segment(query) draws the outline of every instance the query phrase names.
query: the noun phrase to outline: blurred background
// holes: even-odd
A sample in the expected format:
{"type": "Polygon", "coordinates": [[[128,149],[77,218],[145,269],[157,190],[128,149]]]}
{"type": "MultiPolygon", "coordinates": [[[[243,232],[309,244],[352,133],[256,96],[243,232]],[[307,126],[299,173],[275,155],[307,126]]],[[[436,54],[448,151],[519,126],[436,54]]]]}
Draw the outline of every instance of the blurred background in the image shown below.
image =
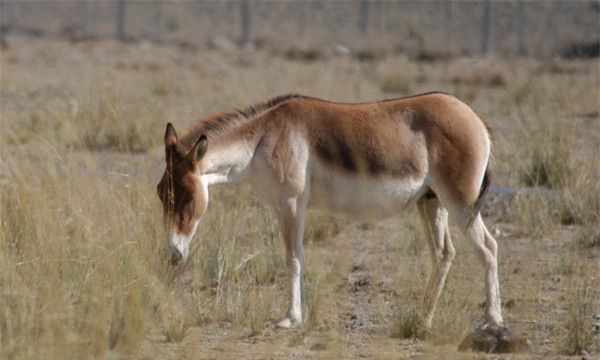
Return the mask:
{"type": "Polygon", "coordinates": [[[2,0],[0,6],[2,35],[12,34],[48,38],[67,38],[73,41],[102,38],[113,38],[123,41],[147,41],[179,44],[184,47],[198,49],[213,47],[229,49],[242,44],[247,49],[259,47],[272,47],[292,52],[296,49],[310,52],[304,56],[318,56],[322,50],[344,51],[348,49],[369,57],[371,52],[398,52],[422,59],[441,56],[490,54],[532,56],[540,58],[586,56],[598,55],[600,1],[495,1],[487,0],[465,1],[392,1],[370,0],[334,1],[257,1],[171,1],[157,0],[139,1],[127,0],[105,1],[76,0],[64,1],[12,1],[2,0]]]}

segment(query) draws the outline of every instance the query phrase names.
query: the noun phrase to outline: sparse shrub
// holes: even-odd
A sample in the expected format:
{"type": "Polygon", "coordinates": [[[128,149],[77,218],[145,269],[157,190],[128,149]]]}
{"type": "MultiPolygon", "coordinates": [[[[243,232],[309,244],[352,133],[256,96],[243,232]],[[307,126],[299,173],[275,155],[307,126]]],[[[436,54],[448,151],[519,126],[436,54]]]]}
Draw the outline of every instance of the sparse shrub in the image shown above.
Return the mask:
{"type": "Polygon", "coordinates": [[[422,324],[422,317],[416,307],[405,307],[401,313],[395,315],[396,319],[389,327],[389,336],[393,338],[405,339],[417,337],[420,327],[422,324]]]}
{"type": "Polygon", "coordinates": [[[509,74],[502,68],[487,68],[483,69],[479,69],[469,72],[459,74],[451,77],[450,81],[455,84],[462,84],[474,86],[501,87],[505,87],[509,82],[509,74]]]}
{"type": "Polygon", "coordinates": [[[530,166],[522,176],[523,182],[528,186],[544,186],[556,189],[562,188],[569,185],[575,175],[572,162],[571,147],[570,141],[563,136],[556,135],[544,142],[536,143],[531,160],[530,166]]]}
{"type": "Polygon", "coordinates": [[[432,48],[422,47],[418,52],[417,60],[425,62],[446,61],[452,57],[451,54],[444,50],[439,50],[432,48]]]}
{"type": "Polygon", "coordinates": [[[519,105],[523,104],[527,100],[529,96],[532,91],[532,87],[531,83],[529,79],[524,80],[509,88],[510,93],[511,91],[511,96],[514,102],[519,105]]]}
{"type": "Polygon", "coordinates": [[[582,218],[578,214],[574,212],[572,208],[565,207],[561,209],[560,218],[560,223],[564,225],[581,225],[583,222],[582,218]]]}
{"type": "Polygon", "coordinates": [[[502,72],[497,72],[489,75],[484,83],[489,86],[494,87],[501,87],[505,86],[508,82],[506,73],[502,72]]]}
{"type": "Polygon", "coordinates": [[[568,48],[564,49],[562,53],[565,58],[596,58],[600,57],[600,43],[597,41],[593,41],[591,42],[582,42],[571,44],[568,48]]]}
{"type": "Polygon", "coordinates": [[[221,264],[221,257],[218,248],[213,248],[209,250],[202,253],[205,254],[205,259],[202,264],[202,275],[205,281],[208,286],[215,287],[219,279],[219,276],[221,264]]]}
{"type": "MultiPolygon", "coordinates": [[[[594,295],[588,282],[583,282],[578,284],[570,295],[566,316],[563,325],[564,341],[563,346],[566,353],[570,355],[579,355],[584,351],[588,352],[599,349],[591,349],[594,345],[594,335],[592,323],[592,299],[594,295]]],[[[595,347],[598,347],[596,342],[595,347]]]]}
{"type": "Polygon", "coordinates": [[[294,48],[296,47],[288,49],[284,54],[284,57],[289,60],[296,61],[300,61],[311,62],[316,61],[322,58],[322,54],[320,50],[315,48],[304,49],[300,48],[294,48]]]}
{"type": "Polygon", "coordinates": [[[183,341],[189,330],[189,325],[186,324],[185,319],[181,316],[176,315],[168,319],[166,324],[163,330],[165,337],[166,342],[173,343],[177,343],[183,341]]]}
{"type": "Polygon", "coordinates": [[[116,349],[125,354],[132,354],[140,347],[144,334],[144,320],[141,295],[135,287],[122,294],[119,294],[113,303],[112,307],[113,311],[109,334],[109,348],[116,349]]]}
{"type": "Polygon", "coordinates": [[[532,236],[544,236],[547,232],[549,220],[551,222],[551,212],[552,208],[548,197],[538,192],[530,193],[526,193],[518,192],[513,200],[515,221],[523,225],[527,229],[527,233],[532,236]]]}
{"type": "Polygon", "coordinates": [[[403,300],[393,309],[392,319],[388,324],[388,335],[393,338],[405,339],[421,337],[425,335],[421,333],[423,324],[422,303],[420,297],[416,292],[422,289],[417,289],[417,281],[413,281],[403,300]]]}
{"type": "Polygon", "coordinates": [[[576,74],[579,72],[584,72],[586,68],[578,66],[575,64],[567,63],[563,61],[550,61],[539,65],[535,72],[542,74],[546,73],[553,74],[564,74],[571,75],[576,74]]]}
{"type": "Polygon", "coordinates": [[[583,248],[600,248],[600,227],[593,225],[587,226],[580,230],[578,234],[577,241],[578,245],[583,248]]]}
{"type": "Polygon", "coordinates": [[[569,181],[563,190],[555,197],[556,207],[559,211],[560,221],[562,225],[594,225],[600,223],[600,186],[597,181],[597,175],[598,169],[587,160],[577,161],[576,167],[578,173],[570,175],[569,181]]]}
{"type": "Polygon", "coordinates": [[[235,318],[237,322],[250,328],[250,336],[258,335],[264,331],[266,326],[272,315],[271,310],[271,303],[267,299],[269,292],[259,286],[257,286],[250,282],[247,288],[241,291],[241,297],[240,310],[235,318]]]}
{"type": "Polygon", "coordinates": [[[564,175],[557,171],[560,167],[559,162],[562,161],[558,159],[555,154],[549,154],[544,151],[545,150],[535,149],[532,157],[530,171],[523,175],[523,182],[528,186],[540,186],[557,187],[560,182],[560,178],[564,175]]]}
{"type": "Polygon", "coordinates": [[[344,220],[331,215],[319,213],[314,213],[310,212],[307,217],[305,232],[305,239],[306,243],[315,242],[330,241],[337,236],[342,229],[344,224],[344,220]]]}
{"type": "Polygon", "coordinates": [[[556,162],[545,166],[544,170],[539,172],[535,181],[528,180],[526,184],[535,186],[542,184],[552,189],[538,189],[524,193],[519,193],[514,200],[515,206],[515,213],[520,221],[527,225],[532,232],[543,234],[548,224],[552,222],[564,225],[593,225],[598,223],[600,211],[600,195],[598,195],[598,186],[595,182],[595,168],[585,161],[579,162],[575,165],[567,165],[579,169],[576,171],[563,173],[557,170],[561,165],[556,162]]]}
{"type": "Polygon", "coordinates": [[[371,49],[362,49],[362,50],[355,51],[354,56],[357,60],[365,62],[374,61],[383,57],[384,54],[378,51],[371,49]]]}
{"type": "Polygon", "coordinates": [[[307,307],[303,309],[304,313],[304,319],[305,323],[304,327],[306,332],[313,330],[325,319],[325,314],[322,313],[321,304],[321,298],[323,295],[319,290],[319,288],[322,284],[322,278],[323,274],[318,272],[320,269],[311,268],[306,271],[303,283],[305,299],[307,307]]]}

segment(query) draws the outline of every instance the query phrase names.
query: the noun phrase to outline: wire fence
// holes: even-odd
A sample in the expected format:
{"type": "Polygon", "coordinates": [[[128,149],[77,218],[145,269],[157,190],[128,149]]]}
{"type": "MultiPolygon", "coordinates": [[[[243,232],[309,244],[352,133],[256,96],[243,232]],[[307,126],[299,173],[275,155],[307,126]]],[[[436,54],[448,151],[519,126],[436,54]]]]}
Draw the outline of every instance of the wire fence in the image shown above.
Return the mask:
{"type": "Polygon", "coordinates": [[[443,0],[435,1],[393,1],[371,0],[337,1],[265,1],[261,0],[183,1],[150,0],[146,1],[123,0],[105,1],[78,0],[68,1],[29,1],[1,0],[0,5],[1,35],[16,34],[45,37],[65,37],[76,40],[90,38],[114,38],[120,41],[147,40],[160,43],[175,43],[194,48],[243,46],[247,48],[268,45],[281,48],[313,49],[333,44],[339,44],[356,51],[365,50],[403,51],[417,56],[430,53],[456,55],[494,54],[545,57],[555,57],[579,49],[597,51],[600,35],[600,1],[527,1],[523,0],[505,1],[482,0],[476,1],[443,0]]]}

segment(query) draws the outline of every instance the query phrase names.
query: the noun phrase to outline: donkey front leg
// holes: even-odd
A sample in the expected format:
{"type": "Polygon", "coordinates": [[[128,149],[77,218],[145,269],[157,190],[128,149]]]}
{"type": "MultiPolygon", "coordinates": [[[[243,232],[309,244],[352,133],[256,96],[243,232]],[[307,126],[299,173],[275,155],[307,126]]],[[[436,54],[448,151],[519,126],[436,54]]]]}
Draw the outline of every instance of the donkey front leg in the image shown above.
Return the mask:
{"type": "Polygon", "coordinates": [[[431,330],[432,322],[438,300],[444,287],[446,277],[452,264],[455,254],[455,250],[453,246],[448,227],[448,211],[442,206],[437,198],[430,199],[422,198],[417,203],[426,232],[430,248],[432,261],[432,270],[425,293],[424,302],[424,312],[421,326],[416,335],[417,337],[422,338],[427,337],[431,330]]]}
{"type": "Polygon", "coordinates": [[[288,328],[302,323],[303,319],[303,271],[304,262],[303,247],[303,240],[306,206],[306,202],[304,197],[291,197],[282,201],[279,211],[279,220],[286,247],[286,261],[289,280],[289,306],[285,317],[276,325],[283,328],[288,328]]]}

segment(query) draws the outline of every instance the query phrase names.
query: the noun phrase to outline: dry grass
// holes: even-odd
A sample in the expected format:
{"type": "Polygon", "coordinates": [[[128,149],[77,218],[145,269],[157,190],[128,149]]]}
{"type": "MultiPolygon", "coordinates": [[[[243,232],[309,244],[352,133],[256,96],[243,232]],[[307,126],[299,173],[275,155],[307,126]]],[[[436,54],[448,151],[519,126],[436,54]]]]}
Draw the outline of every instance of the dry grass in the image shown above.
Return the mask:
{"type": "Polygon", "coordinates": [[[463,95],[496,131],[495,179],[499,186],[532,187],[508,202],[509,216],[487,219],[491,229],[498,229],[501,283],[508,323],[534,341],[534,359],[583,349],[597,355],[598,336],[590,332],[591,315],[600,313],[598,270],[599,175],[594,153],[599,137],[597,96],[588,90],[598,84],[598,71],[589,63],[566,62],[569,72],[546,71],[536,62],[517,64],[497,60],[487,76],[484,69],[471,76],[468,70],[489,60],[460,59],[419,64],[394,55],[363,62],[347,57],[294,61],[270,56],[268,51],[223,56],[219,51],[196,53],[165,47],[146,47],[99,42],[73,45],[12,39],[10,48],[1,55],[2,116],[0,188],[0,358],[44,358],[128,356],[145,358],[222,357],[224,353],[251,358],[326,358],[435,356],[450,346],[449,357],[463,357],[452,352],[479,313],[483,295],[481,268],[468,244],[454,227],[452,231],[458,253],[434,320],[432,339],[426,343],[396,339],[413,333],[429,268],[429,255],[418,220],[412,212],[376,225],[355,224],[346,220],[316,213],[309,216],[306,238],[307,273],[304,279],[309,307],[306,326],[289,332],[274,332],[269,324],[284,312],[287,296],[282,243],[273,213],[254,198],[245,186],[212,188],[210,208],[195,239],[189,263],[179,270],[168,267],[162,255],[161,213],[154,187],[163,166],[161,144],[165,121],[174,121],[180,128],[206,113],[243,106],[281,93],[296,92],[345,101],[361,101],[383,97],[385,92],[416,92],[438,89],[463,95]],[[454,81],[450,75],[463,72],[466,80],[454,81]]]}
{"type": "Polygon", "coordinates": [[[594,344],[594,338],[598,335],[594,331],[592,324],[592,317],[593,313],[591,297],[592,293],[590,281],[581,281],[569,292],[568,308],[562,331],[564,332],[564,352],[570,355],[580,355],[583,351],[588,352],[598,351],[598,343],[594,344]]]}
{"type": "Polygon", "coordinates": [[[323,54],[322,54],[321,50],[315,48],[305,49],[293,47],[289,49],[284,52],[284,57],[289,60],[294,61],[302,61],[311,62],[316,61],[322,58],[323,54]]]}
{"type": "Polygon", "coordinates": [[[7,355],[37,352],[86,351],[90,348],[98,355],[113,348],[126,353],[135,352],[141,344],[147,318],[146,312],[148,304],[145,300],[151,291],[140,277],[153,265],[147,259],[157,259],[156,244],[145,240],[156,236],[156,212],[149,204],[146,195],[148,188],[136,183],[127,181],[112,184],[98,179],[101,175],[93,170],[88,178],[80,178],[77,167],[66,164],[69,160],[52,153],[47,157],[38,152],[41,161],[29,170],[15,162],[24,155],[15,156],[4,163],[8,170],[2,198],[2,229],[0,243],[2,247],[2,334],[3,350],[7,355]]]}
{"type": "Polygon", "coordinates": [[[472,86],[502,87],[505,87],[509,82],[509,73],[508,69],[502,68],[492,68],[476,69],[467,73],[453,76],[450,80],[452,83],[459,84],[464,84],[472,86]]]}
{"type": "Polygon", "coordinates": [[[395,316],[395,322],[389,326],[389,333],[391,338],[410,339],[416,337],[418,333],[419,327],[422,323],[422,317],[419,313],[419,309],[415,308],[419,300],[414,299],[409,306],[402,308],[395,316]]]}
{"type": "Polygon", "coordinates": [[[382,91],[386,93],[399,94],[401,95],[410,94],[411,92],[412,81],[405,76],[401,73],[396,73],[385,76],[381,81],[380,86],[382,91]]]}

